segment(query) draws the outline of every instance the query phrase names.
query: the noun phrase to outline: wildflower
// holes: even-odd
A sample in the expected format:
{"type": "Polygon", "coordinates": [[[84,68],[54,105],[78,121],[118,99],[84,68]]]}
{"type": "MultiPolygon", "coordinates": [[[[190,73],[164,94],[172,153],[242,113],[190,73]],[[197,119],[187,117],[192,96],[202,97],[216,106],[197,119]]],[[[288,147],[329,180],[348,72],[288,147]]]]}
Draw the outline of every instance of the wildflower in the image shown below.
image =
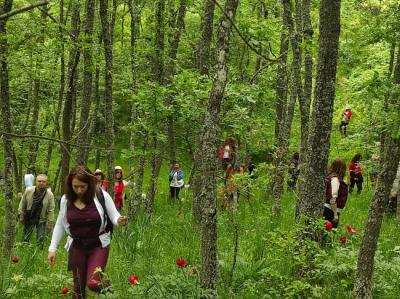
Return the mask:
{"type": "Polygon", "coordinates": [[[14,264],[19,262],[19,257],[18,256],[14,256],[11,261],[13,262],[11,263],[15,263],[14,264]]]}
{"type": "Polygon", "coordinates": [[[92,279],[87,283],[88,287],[93,288],[97,287],[98,283],[96,280],[92,279]]]}
{"type": "Polygon", "coordinates": [[[176,260],[176,265],[179,267],[183,267],[187,266],[187,263],[185,259],[181,257],[180,258],[176,260]]]}
{"type": "Polygon", "coordinates": [[[64,287],[60,290],[61,294],[66,295],[68,292],[69,291],[68,288],[64,287]]]}
{"type": "Polygon", "coordinates": [[[19,274],[18,276],[18,274],[14,274],[12,278],[12,281],[17,284],[18,283],[23,279],[23,276],[19,274]]]}
{"type": "Polygon", "coordinates": [[[354,234],[358,232],[358,229],[350,226],[351,225],[346,224],[345,227],[347,232],[351,234],[354,234]]]}
{"type": "Polygon", "coordinates": [[[325,228],[327,231],[331,231],[333,229],[333,225],[332,222],[328,221],[325,223],[325,228]]]}
{"type": "Polygon", "coordinates": [[[96,267],[93,273],[94,274],[98,273],[102,273],[102,269],[99,265],[98,267],[96,267]]]}
{"type": "Polygon", "coordinates": [[[138,277],[137,275],[130,275],[128,280],[130,284],[135,285],[139,284],[138,277]]]}
{"type": "Polygon", "coordinates": [[[341,236],[340,239],[339,238],[341,244],[346,244],[347,243],[347,239],[346,236],[341,236]]]}

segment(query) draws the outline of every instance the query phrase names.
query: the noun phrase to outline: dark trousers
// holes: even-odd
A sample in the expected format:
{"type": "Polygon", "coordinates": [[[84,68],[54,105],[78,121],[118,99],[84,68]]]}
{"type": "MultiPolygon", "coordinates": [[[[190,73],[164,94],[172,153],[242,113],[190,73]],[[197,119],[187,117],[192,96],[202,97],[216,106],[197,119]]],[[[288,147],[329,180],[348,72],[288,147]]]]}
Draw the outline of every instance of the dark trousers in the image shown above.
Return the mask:
{"type": "Polygon", "coordinates": [[[323,216],[325,220],[330,221],[332,222],[334,228],[337,228],[338,226],[339,221],[340,217],[340,213],[338,211],[338,220],[337,222],[333,222],[334,217],[334,212],[330,209],[326,207],[324,207],[324,209],[323,216]]]}
{"type": "Polygon", "coordinates": [[[170,198],[172,199],[177,198],[175,199],[179,199],[179,193],[181,188],[179,187],[174,187],[170,186],[170,198]]]}
{"type": "Polygon", "coordinates": [[[347,132],[347,128],[348,122],[342,121],[339,127],[340,130],[345,136],[347,132]]]}
{"type": "Polygon", "coordinates": [[[363,178],[361,174],[355,174],[350,177],[350,186],[349,190],[350,194],[352,192],[355,185],[357,185],[357,193],[361,193],[362,190],[363,178]]]}
{"type": "Polygon", "coordinates": [[[46,223],[40,223],[36,224],[28,224],[24,225],[23,241],[28,243],[33,233],[34,228],[36,228],[36,238],[39,245],[41,249],[43,249],[44,243],[44,239],[46,231],[46,223]]]}
{"type": "Polygon", "coordinates": [[[102,271],[105,269],[107,262],[109,254],[109,247],[101,248],[103,247],[98,247],[91,249],[81,249],[71,246],[69,256],[71,269],[73,273],[74,291],[72,298],[75,299],[82,299],[86,298],[85,294],[85,290],[86,286],[89,281],[94,280],[97,282],[97,286],[89,286],[89,289],[96,292],[100,292],[103,289],[109,287],[109,282],[102,279],[101,273],[94,273],[97,267],[101,267],[102,271]]]}

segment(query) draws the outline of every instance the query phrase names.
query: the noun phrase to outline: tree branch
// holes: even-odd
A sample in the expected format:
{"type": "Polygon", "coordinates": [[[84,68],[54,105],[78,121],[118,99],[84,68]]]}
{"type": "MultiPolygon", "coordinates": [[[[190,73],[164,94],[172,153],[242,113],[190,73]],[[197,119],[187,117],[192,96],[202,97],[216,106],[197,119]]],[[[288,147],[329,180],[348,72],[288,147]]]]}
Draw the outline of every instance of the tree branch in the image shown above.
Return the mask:
{"type": "Polygon", "coordinates": [[[4,14],[0,15],[0,20],[4,20],[14,15],[19,14],[37,7],[46,5],[49,3],[48,0],[44,0],[28,5],[27,5],[9,12],[4,14]]]}

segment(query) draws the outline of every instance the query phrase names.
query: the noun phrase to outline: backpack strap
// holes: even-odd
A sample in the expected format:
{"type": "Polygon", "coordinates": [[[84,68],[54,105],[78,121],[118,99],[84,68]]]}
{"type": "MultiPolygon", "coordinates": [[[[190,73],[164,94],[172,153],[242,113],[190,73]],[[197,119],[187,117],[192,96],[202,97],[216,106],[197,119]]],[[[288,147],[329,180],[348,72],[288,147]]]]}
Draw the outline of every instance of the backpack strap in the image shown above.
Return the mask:
{"type": "Polygon", "coordinates": [[[107,232],[111,232],[112,235],[113,228],[113,224],[107,212],[107,210],[105,204],[105,200],[103,192],[101,189],[97,187],[96,190],[96,196],[103,209],[104,213],[104,216],[106,223],[105,231],[107,232]]]}

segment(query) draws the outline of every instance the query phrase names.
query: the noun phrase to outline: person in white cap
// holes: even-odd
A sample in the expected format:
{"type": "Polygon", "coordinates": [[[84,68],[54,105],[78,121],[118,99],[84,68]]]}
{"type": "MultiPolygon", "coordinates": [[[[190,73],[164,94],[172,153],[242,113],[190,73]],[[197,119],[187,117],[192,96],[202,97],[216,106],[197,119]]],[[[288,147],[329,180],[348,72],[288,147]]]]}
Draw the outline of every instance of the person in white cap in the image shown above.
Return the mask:
{"type": "Polygon", "coordinates": [[[344,134],[346,137],[347,130],[347,126],[349,123],[351,119],[353,113],[352,113],[350,105],[346,104],[345,109],[342,114],[342,120],[340,125],[339,128],[342,134],[344,134]]]}
{"type": "Polygon", "coordinates": [[[100,169],[96,169],[94,175],[96,178],[96,182],[98,187],[102,188],[105,191],[107,191],[109,183],[105,178],[105,177],[103,173],[100,169]]]}

